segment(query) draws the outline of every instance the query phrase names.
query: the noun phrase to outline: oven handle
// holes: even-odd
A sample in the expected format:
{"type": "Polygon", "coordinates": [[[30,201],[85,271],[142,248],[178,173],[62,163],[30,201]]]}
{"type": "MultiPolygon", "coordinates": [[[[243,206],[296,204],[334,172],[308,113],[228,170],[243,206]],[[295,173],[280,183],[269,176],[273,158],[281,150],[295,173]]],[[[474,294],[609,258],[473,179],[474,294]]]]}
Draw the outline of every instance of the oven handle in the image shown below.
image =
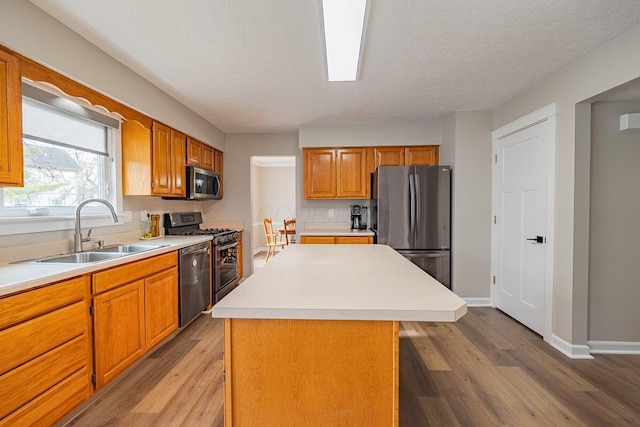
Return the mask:
{"type": "Polygon", "coordinates": [[[221,246],[215,246],[214,244],[214,247],[216,251],[220,251],[232,248],[238,246],[239,241],[235,241],[235,242],[221,246]]]}

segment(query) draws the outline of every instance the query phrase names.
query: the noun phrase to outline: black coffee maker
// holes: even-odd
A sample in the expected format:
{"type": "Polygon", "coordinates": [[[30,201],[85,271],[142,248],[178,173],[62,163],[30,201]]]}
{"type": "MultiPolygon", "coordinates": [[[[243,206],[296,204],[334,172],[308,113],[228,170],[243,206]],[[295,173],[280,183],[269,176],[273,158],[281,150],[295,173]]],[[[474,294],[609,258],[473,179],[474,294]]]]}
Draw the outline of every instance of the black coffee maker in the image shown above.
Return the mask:
{"type": "Polygon", "coordinates": [[[366,218],[367,208],[360,205],[351,205],[351,229],[356,230],[367,230],[367,220],[366,218]]]}

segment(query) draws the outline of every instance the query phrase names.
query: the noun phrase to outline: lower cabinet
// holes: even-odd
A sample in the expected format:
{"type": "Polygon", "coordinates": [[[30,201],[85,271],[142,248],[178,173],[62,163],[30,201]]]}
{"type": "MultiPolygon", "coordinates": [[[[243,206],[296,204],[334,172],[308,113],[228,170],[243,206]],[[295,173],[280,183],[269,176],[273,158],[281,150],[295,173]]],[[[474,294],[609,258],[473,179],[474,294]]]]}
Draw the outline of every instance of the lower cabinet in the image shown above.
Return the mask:
{"type": "Polygon", "coordinates": [[[301,244],[373,244],[373,236],[301,236],[300,239],[301,244]]]}
{"type": "Polygon", "coordinates": [[[96,389],[101,388],[178,328],[178,285],[177,252],[165,254],[95,273],[91,276],[94,293],[93,304],[96,389]]]}
{"type": "Polygon", "coordinates": [[[90,342],[89,291],[89,276],[81,276],[28,291],[0,298],[0,426],[33,425],[52,425],[92,394],[91,374],[92,370],[92,350],[90,342]]]}

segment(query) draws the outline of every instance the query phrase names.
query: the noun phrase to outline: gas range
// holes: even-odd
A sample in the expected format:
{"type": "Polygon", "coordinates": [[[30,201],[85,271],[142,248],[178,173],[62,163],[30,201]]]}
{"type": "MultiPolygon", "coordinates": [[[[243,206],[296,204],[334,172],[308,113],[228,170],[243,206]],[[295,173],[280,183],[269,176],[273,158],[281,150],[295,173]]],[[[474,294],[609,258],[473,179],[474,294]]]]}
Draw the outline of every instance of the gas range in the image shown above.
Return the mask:
{"type": "Polygon", "coordinates": [[[238,232],[227,228],[199,228],[202,223],[202,217],[200,212],[188,212],[186,213],[168,213],[164,215],[164,219],[165,235],[208,235],[212,236],[214,245],[222,245],[238,241],[238,232]]]}

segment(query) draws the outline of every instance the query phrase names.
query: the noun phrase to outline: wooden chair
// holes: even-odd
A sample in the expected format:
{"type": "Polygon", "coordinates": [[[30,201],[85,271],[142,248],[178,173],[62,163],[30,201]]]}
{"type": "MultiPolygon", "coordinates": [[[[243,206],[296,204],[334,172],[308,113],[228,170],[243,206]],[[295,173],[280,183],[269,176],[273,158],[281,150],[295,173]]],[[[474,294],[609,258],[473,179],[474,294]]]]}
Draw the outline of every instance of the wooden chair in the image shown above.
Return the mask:
{"type": "Polygon", "coordinates": [[[287,245],[296,243],[296,221],[295,217],[289,220],[284,220],[284,230],[285,240],[287,245]]]}
{"type": "Polygon", "coordinates": [[[268,249],[265,261],[266,264],[275,254],[276,247],[284,247],[287,243],[279,239],[279,234],[273,232],[272,220],[269,218],[263,218],[263,223],[265,234],[267,246],[268,249]]]}

